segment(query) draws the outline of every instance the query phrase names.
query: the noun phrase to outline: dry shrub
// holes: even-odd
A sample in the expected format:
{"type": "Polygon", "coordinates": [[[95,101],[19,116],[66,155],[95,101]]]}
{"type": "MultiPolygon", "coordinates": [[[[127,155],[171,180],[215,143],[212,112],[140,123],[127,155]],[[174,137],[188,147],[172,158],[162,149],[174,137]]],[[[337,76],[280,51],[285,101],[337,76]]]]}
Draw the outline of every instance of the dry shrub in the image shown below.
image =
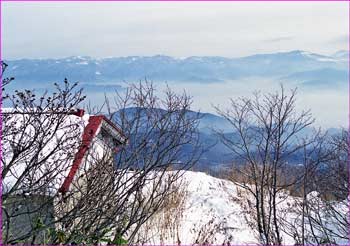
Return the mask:
{"type": "Polygon", "coordinates": [[[181,244],[179,233],[181,227],[181,223],[185,209],[185,206],[188,195],[187,187],[188,183],[183,180],[179,180],[179,181],[173,184],[171,188],[172,192],[164,199],[162,208],[149,219],[142,227],[139,234],[138,232],[136,243],[146,244],[150,243],[155,244],[181,244]]]}

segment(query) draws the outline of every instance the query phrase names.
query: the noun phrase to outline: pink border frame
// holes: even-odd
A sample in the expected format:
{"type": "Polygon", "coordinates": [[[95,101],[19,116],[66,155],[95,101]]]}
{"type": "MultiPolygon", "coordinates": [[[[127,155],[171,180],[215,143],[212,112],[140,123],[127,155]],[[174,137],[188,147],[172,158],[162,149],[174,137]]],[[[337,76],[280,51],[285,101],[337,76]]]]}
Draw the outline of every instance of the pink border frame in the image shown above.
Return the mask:
{"type": "MultiPolygon", "coordinates": [[[[349,2],[348,11],[348,23],[349,27],[348,34],[348,49],[350,52],[350,0],[0,0],[0,61],[2,61],[2,2],[349,2]]],[[[348,91],[348,132],[350,132],[350,54],[349,52],[348,72],[349,70],[348,91]]],[[[0,145],[1,147],[2,133],[2,74],[0,74],[0,145]]],[[[348,151],[348,162],[347,169],[349,176],[349,187],[350,185],[350,148],[348,151]]],[[[2,209],[0,209],[0,218],[1,222],[0,233],[0,245],[2,245],[2,209]]],[[[234,246],[249,246],[256,245],[258,244],[231,244],[234,246]]],[[[0,195],[2,195],[2,178],[0,174],[0,195]]],[[[167,245],[161,245],[164,246],[174,246],[178,244],[169,244],[167,245]]],[[[348,143],[350,143],[350,134],[348,134],[348,143]]],[[[2,148],[0,148],[0,158],[2,155],[2,148]]],[[[2,167],[0,162],[0,173],[2,173],[2,167]]],[[[2,207],[2,198],[0,201],[0,207],[2,207]]],[[[350,228],[348,228],[348,235],[350,235],[350,228]]],[[[349,210],[350,213],[350,204],[348,204],[349,210]]],[[[211,245],[214,246],[222,246],[220,245],[211,245]]],[[[283,245],[286,246],[294,246],[292,245],[283,245]]],[[[350,217],[348,219],[350,222],[350,217]]]]}
{"type": "Polygon", "coordinates": [[[170,2],[221,2],[349,2],[349,0],[1,0],[0,2],[170,2]]]}

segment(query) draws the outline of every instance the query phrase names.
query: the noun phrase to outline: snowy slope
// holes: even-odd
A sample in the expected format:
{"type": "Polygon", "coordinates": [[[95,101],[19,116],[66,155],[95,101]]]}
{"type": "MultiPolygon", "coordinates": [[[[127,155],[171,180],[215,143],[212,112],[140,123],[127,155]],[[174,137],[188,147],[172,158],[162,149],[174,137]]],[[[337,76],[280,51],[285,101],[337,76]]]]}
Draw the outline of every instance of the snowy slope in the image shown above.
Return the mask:
{"type": "Polygon", "coordinates": [[[206,233],[211,229],[215,232],[213,238],[214,241],[208,243],[218,243],[229,242],[234,244],[249,243],[255,243],[254,235],[244,219],[245,215],[244,208],[236,201],[240,199],[238,192],[239,188],[231,182],[212,177],[204,173],[197,172],[188,172],[183,176],[188,183],[188,198],[182,224],[181,242],[186,244],[195,242],[201,229],[206,233]]]}
{"type": "Polygon", "coordinates": [[[181,194],[184,201],[183,207],[175,211],[171,216],[179,216],[180,218],[177,223],[172,220],[167,219],[167,213],[170,211],[165,211],[159,214],[154,218],[143,228],[140,233],[144,238],[146,233],[149,238],[143,243],[150,244],[173,244],[190,245],[195,243],[204,244],[220,244],[224,243],[237,244],[257,244],[253,230],[250,229],[246,221],[246,214],[245,209],[240,202],[243,199],[240,196],[240,188],[231,182],[226,180],[215,178],[201,172],[185,171],[182,177],[185,192],[181,194]],[[160,227],[170,227],[170,231],[160,229],[160,227]],[[170,222],[177,225],[172,227],[166,224],[170,222]],[[151,227],[152,232],[147,231],[145,227],[151,227]],[[164,223],[158,222],[166,220],[164,223]],[[163,235],[159,235],[162,231],[163,235]]]}
{"type": "MultiPolygon", "coordinates": [[[[183,207],[172,212],[168,209],[162,212],[148,222],[148,232],[144,227],[140,233],[144,238],[148,237],[144,243],[149,244],[172,244],[191,245],[196,243],[201,244],[226,244],[241,245],[258,244],[257,236],[253,229],[251,213],[247,206],[247,198],[253,202],[252,196],[248,195],[244,190],[232,182],[212,177],[204,173],[198,172],[186,171],[183,176],[184,192],[180,195],[184,202],[183,207]],[[180,217],[176,223],[173,217],[180,217]]],[[[288,196],[286,192],[281,192],[277,200],[279,207],[278,214],[284,221],[297,224],[299,223],[299,218],[295,213],[296,202],[301,202],[297,197],[288,196]]],[[[293,245],[296,243],[292,237],[282,231],[283,245],[293,245]]],[[[313,199],[318,199],[316,192],[312,192],[313,199]]],[[[339,210],[345,213],[349,210],[344,207],[339,210]]],[[[337,240],[339,244],[346,244],[345,240],[337,240]]],[[[330,222],[330,217],[324,220],[330,222]]]]}

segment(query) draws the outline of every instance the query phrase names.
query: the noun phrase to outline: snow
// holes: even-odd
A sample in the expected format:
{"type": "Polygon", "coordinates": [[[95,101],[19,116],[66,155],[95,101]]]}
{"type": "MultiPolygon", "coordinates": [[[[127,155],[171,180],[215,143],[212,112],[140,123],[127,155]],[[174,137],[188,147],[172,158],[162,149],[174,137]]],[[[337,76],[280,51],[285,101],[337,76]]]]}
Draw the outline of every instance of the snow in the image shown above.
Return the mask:
{"type": "Polygon", "coordinates": [[[75,64],[80,65],[88,65],[88,62],[86,61],[81,61],[83,62],[78,62],[75,64]]]}
{"type": "Polygon", "coordinates": [[[203,59],[205,58],[196,56],[192,56],[188,58],[186,58],[191,60],[194,61],[202,62],[205,60],[203,59]]]}
{"type": "MultiPolygon", "coordinates": [[[[179,222],[178,233],[168,236],[165,242],[163,235],[161,240],[158,233],[151,233],[152,236],[147,243],[156,244],[173,244],[179,241],[184,245],[189,245],[196,242],[201,243],[220,244],[229,242],[231,244],[247,244],[256,243],[255,237],[253,232],[249,227],[245,220],[245,211],[239,202],[234,202],[240,199],[238,192],[240,188],[231,182],[226,180],[219,179],[200,172],[185,171],[182,177],[181,183],[185,185],[185,189],[186,195],[183,213],[179,222]],[[204,236],[213,233],[210,241],[205,242],[204,236]]],[[[140,234],[145,234],[142,228],[140,234]]],[[[157,217],[155,221],[159,220],[157,217]]]]}
{"type": "MultiPolygon", "coordinates": [[[[25,192],[36,194],[40,187],[44,187],[47,194],[54,195],[63,183],[71,169],[75,156],[81,145],[81,138],[85,128],[89,124],[90,114],[85,114],[81,117],[71,114],[62,114],[58,116],[49,112],[48,113],[42,112],[40,114],[24,113],[18,108],[15,112],[13,108],[3,108],[1,112],[13,114],[5,114],[3,120],[4,137],[2,140],[2,153],[4,157],[4,166],[9,166],[9,170],[2,182],[4,192],[18,193],[25,192]],[[25,149],[13,161],[12,159],[16,150],[13,146],[25,149]],[[42,163],[39,165],[34,165],[38,163],[42,163]]],[[[92,163],[110,153],[111,149],[108,145],[97,137],[105,122],[103,121],[97,128],[93,138],[75,177],[81,176],[80,174],[88,169],[92,163]]],[[[33,108],[31,112],[36,112],[33,108]]],[[[39,192],[43,192],[42,188],[39,192]]]]}
{"type": "Polygon", "coordinates": [[[310,52],[302,51],[301,53],[303,56],[311,58],[318,61],[325,62],[337,62],[338,60],[331,57],[323,56],[315,54],[310,52]]]}
{"type": "Polygon", "coordinates": [[[318,199],[318,198],[320,194],[316,191],[311,191],[313,192],[308,193],[306,199],[307,197],[307,201],[308,200],[318,199]]]}
{"type": "MultiPolygon", "coordinates": [[[[13,156],[13,150],[11,145],[11,141],[19,142],[23,146],[27,146],[26,144],[33,141],[33,135],[38,134],[40,140],[34,141],[22,155],[16,158],[16,162],[12,164],[10,170],[2,181],[3,188],[5,192],[13,188],[25,170],[28,165],[32,165],[31,160],[37,152],[38,154],[38,162],[54,149],[60,146],[50,158],[46,160],[44,164],[35,167],[30,175],[34,175],[29,179],[24,178],[16,190],[21,191],[22,189],[29,190],[34,189],[30,183],[26,184],[35,180],[43,182],[48,182],[43,179],[43,173],[51,172],[47,179],[53,180],[49,184],[49,192],[54,192],[62,185],[63,181],[68,174],[73,160],[73,158],[68,155],[76,152],[80,143],[80,139],[72,138],[72,136],[81,136],[84,128],[88,122],[89,115],[84,115],[82,118],[74,115],[69,115],[65,117],[63,123],[59,125],[45,114],[35,120],[31,120],[33,125],[27,125],[27,121],[30,116],[27,114],[15,114],[3,122],[4,131],[9,135],[2,140],[2,149],[4,157],[5,165],[10,163],[13,156]],[[44,127],[47,126],[58,127],[56,132],[53,131],[44,136],[38,132],[36,128],[39,124],[44,127]],[[40,143],[44,143],[43,148],[38,152],[36,145],[40,143]],[[19,132],[15,131],[20,128],[19,132]],[[21,132],[24,132],[23,137],[21,132]]],[[[14,109],[4,107],[3,112],[10,112],[14,109]]]]}
{"type": "MultiPolygon", "coordinates": [[[[171,232],[167,235],[160,236],[158,232],[160,226],[159,221],[163,220],[164,214],[168,211],[164,211],[157,215],[150,223],[154,231],[150,233],[151,237],[145,243],[155,244],[159,245],[164,244],[175,244],[179,242],[184,245],[191,245],[195,243],[213,244],[220,245],[229,243],[235,245],[259,244],[255,231],[251,226],[252,217],[250,216],[251,210],[247,209],[247,199],[254,202],[254,199],[239,186],[229,181],[213,177],[201,172],[185,171],[181,182],[185,185],[184,205],[176,233],[171,232]]],[[[300,203],[300,198],[289,196],[287,192],[281,192],[277,198],[278,210],[279,216],[292,224],[301,222],[294,209],[296,203],[300,203]]],[[[291,236],[281,231],[284,245],[294,245],[295,241],[291,236]]],[[[318,193],[314,191],[307,195],[310,198],[317,198],[318,193]]],[[[345,214],[348,210],[342,207],[338,210],[345,214]]],[[[142,226],[139,234],[146,234],[142,226]]],[[[346,243],[346,242],[339,240],[338,243],[346,243]]],[[[179,217],[179,212],[175,215],[179,217]]]]}
{"type": "Polygon", "coordinates": [[[252,231],[244,220],[244,211],[241,206],[241,205],[233,201],[238,198],[238,187],[231,182],[212,177],[204,173],[186,172],[184,176],[185,180],[189,182],[188,189],[189,195],[184,216],[182,232],[183,237],[181,241],[187,244],[194,241],[198,229],[204,226],[213,218],[216,223],[224,222],[222,227],[227,230],[224,233],[220,232],[215,233],[216,243],[227,241],[234,244],[247,243],[255,243],[253,232],[252,231]],[[193,233],[185,233],[190,231],[193,233]]]}
{"type": "Polygon", "coordinates": [[[331,58],[318,58],[315,60],[326,62],[335,62],[338,60],[331,58]]]}

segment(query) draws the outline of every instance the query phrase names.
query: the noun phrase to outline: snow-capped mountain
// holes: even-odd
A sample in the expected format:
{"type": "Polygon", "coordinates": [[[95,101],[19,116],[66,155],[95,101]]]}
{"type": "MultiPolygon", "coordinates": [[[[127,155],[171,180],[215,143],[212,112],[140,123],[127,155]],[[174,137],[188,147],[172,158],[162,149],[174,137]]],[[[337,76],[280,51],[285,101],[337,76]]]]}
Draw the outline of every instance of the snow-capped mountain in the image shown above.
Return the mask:
{"type": "Polygon", "coordinates": [[[345,61],[349,60],[350,54],[348,53],[350,52],[345,50],[341,50],[333,54],[333,57],[337,59],[338,60],[345,60],[345,61]]]}
{"type": "MultiPolygon", "coordinates": [[[[203,57],[195,56],[181,59],[167,56],[159,55],[147,57],[143,56],[118,57],[98,59],[85,56],[78,56],[59,59],[31,59],[9,60],[4,61],[9,65],[7,75],[16,78],[17,83],[30,82],[40,86],[44,83],[50,83],[56,81],[60,81],[67,76],[71,80],[89,84],[100,84],[109,85],[125,81],[132,82],[145,78],[157,82],[174,82],[172,81],[207,83],[213,83],[232,80],[245,77],[258,76],[284,78],[295,73],[311,71],[321,71],[325,69],[334,69],[346,76],[348,57],[348,51],[340,51],[331,56],[326,56],[298,50],[296,51],[254,55],[240,58],[210,57],[203,57]]],[[[324,74],[315,72],[313,80],[317,80],[322,78],[324,74]]]]}

